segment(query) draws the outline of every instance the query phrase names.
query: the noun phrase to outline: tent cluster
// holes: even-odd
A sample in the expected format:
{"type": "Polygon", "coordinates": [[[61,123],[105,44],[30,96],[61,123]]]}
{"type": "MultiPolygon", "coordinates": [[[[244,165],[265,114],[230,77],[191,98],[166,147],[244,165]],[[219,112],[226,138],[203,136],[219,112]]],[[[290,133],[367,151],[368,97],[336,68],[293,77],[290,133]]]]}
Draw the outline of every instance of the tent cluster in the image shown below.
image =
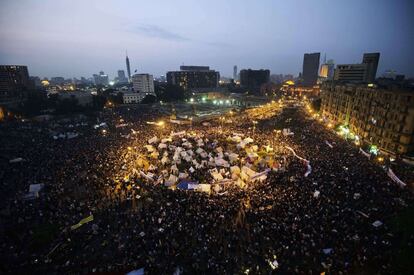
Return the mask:
{"type": "Polygon", "coordinates": [[[144,152],[137,157],[134,172],[149,181],[167,186],[173,189],[195,190],[209,193],[213,191],[217,193],[225,189],[226,184],[234,184],[242,188],[253,182],[266,180],[268,171],[280,169],[280,163],[271,146],[254,144],[254,140],[239,133],[235,133],[227,138],[223,137],[218,139],[194,132],[188,133],[184,131],[177,133],[172,133],[168,136],[163,138],[154,137],[149,139],[143,150],[144,152]]]}

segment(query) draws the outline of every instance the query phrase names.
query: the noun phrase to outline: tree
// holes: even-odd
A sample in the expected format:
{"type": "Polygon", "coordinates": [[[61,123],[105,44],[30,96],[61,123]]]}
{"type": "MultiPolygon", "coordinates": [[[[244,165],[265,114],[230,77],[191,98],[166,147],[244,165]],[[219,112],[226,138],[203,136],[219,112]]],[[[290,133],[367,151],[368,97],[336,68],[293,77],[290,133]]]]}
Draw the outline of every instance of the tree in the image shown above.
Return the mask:
{"type": "Polygon", "coordinates": [[[311,102],[312,109],[313,108],[316,112],[319,112],[321,107],[321,99],[319,98],[315,99],[311,102]]]}
{"type": "Polygon", "coordinates": [[[95,95],[97,96],[93,96],[93,98],[92,105],[94,110],[102,110],[105,105],[107,101],[107,98],[103,96],[99,95],[95,95]]]}
{"type": "Polygon", "coordinates": [[[32,116],[39,115],[41,111],[41,110],[46,109],[48,105],[47,103],[47,99],[46,94],[42,91],[30,91],[28,94],[27,100],[24,102],[21,108],[20,112],[27,116],[32,116]]]}
{"type": "Polygon", "coordinates": [[[58,101],[56,108],[56,113],[59,114],[66,114],[75,113],[82,110],[82,107],[78,104],[78,100],[73,96],[69,97],[71,98],[64,98],[58,101]]]}
{"type": "Polygon", "coordinates": [[[143,104],[149,104],[156,103],[157,101],[157,97],[153,95],[146,95],[144,99],[140,102],[143,104]]]}
{"type": "Polygon", "coordinates": [[[121,92],[119,92],[115,95],[111,95],[109,96],[109,100],[115,104],[122,104],[123,102],[123,93],[121,92]]]}
{"type": "Polygon", "coordinates": [[[156,92],[159,100],[161,100],[167,102],[178,101],[182,101],[188,98],[189,96],[188,92],[187,92],[181,87],[182,86],[166,84],[168,85],[159,86],[156,92]]]}

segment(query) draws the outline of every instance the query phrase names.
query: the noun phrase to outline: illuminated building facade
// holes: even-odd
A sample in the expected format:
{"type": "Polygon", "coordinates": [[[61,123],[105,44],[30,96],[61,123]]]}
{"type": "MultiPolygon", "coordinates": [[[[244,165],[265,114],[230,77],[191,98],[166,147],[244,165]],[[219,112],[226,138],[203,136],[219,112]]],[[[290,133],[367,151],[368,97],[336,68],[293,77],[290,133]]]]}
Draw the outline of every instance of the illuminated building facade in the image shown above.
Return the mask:
{"type": "Polygon", "coordinates": [[[284,84],[282,87],[282,91],[284,91],[287,95],[296,96],[300,96],[298,97],[304,96],[311,97],[315,97],[319,96],[320,92],[320,86],[318,85],[311,86],[293,85],[284,84]]]}
{"type": "Polygon", "coordinates": [[[218,71],[212,70],[207,66],[181,66],[179,71],[173,71],[167,72],[167,80],[168,84],[181,86],[185,90],[195,89],[200,88],[217,88],[219,85],[220,75],[218,71]]]}
{"type": "Polygon", "coordinates": [[[395,154],[409,154],[414,152],[414,90],[411,88],[379,88],[372,84],[336,84],[333,82],[325,82],[321,88],[321,114],[336,124],[347,125],[350,131],[359,137],[363,142],[376,146],[384,152],[395,154]]]}
{"type": "Polygon", "coordinates": [[[135,93],[139,93],[140,94],[144,97],[147,95],[154,95],[155,97],[154,87],[154,83],[153,76],[149,74],[134,74],[132,77],[133,88],[135,93]]]}
{"type": "Polygon", "coordinates": [[[321,65],[320,71],[319,73],[319,77],[325,80],[332,80],[334,75],[334,61],[332,60],[328,60],[328,61],[321,65]]]}
{"type": "Polygon", "coordinates": [[[14,104],[19,102],[25,99],[27,91],[33,88],[32,82],[30,80],[27,66],[9,65],[0,65],[0,104],[3,105],[14,104]]]}
{"type": "Polygon", "coordinates": [[[143,99],[145,96],[145,95],[138,93],[124,93],[123,96],[123,103],[126,104],[133,104],[140,103],[143,99]]]}

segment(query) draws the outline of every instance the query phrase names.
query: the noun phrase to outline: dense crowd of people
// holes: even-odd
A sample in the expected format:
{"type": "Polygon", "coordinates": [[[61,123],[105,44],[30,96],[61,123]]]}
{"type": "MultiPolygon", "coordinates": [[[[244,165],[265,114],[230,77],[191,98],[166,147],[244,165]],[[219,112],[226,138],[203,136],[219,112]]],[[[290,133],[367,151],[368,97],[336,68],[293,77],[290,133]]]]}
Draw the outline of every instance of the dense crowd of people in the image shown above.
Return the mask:
{"type": "MultiPolygon", "coordinates": [[[[413,195],[406,189],[401,189],[389,179],[383,169],[371,162],[354,147],[306,116],[300,108],[286,105],[283,109],[277,106],[229,115],[226,119],[182,125],[166,123],[161,126],[146,122],[165,119],[153,109],[108,109],[97,120],[46,122],[17,122],[0,125],[0,146],[2,154],[0,161],[1,197],[0,252],[2,259],[0,271],[7,273],[30,274],[111,272],[120,274],[143,268],[146,274],[193,274],[197,272],[213,274],[256,274],[283,273],[314,274],[325,272],[334,274],[365,273],[390,274],[398,272],[394,263],[400,237],[392,233],[391,219],[407,207],[413,205],[413,195]],[[213,139],[228,136],[235,132],[247,134],[259,144],[269,144],[284,156],[283,169],[272,170],[265,181],[258,181],[245,186],[227,185],[224,192],[208,194],[201,192],[177,190],[149,180],[134,171],[139,166],[135,152],[140,152],[153,136],[161,137],[178,131],[195,131],[213,139]],[[45,185],[35,199],[25,199],[29,186],[38,183],[45,185]],[[286,147],[292,148],[298,155],[311,162],[312,171],[305,176],[307,168],[303,161],[294,156],[286,147]],[[62,132],[77,132],[74,138],[52,138],[62,132]],[[280,131],[289,127],[293,134],[285,135],[280,131]],[[78,223],[89,216],[88,222],[78,223]],[[21,157],[19,162],[9,161],[21,157]]],[[[414,236],[410,235],[409,240],[412,244],[414,236]]]]}

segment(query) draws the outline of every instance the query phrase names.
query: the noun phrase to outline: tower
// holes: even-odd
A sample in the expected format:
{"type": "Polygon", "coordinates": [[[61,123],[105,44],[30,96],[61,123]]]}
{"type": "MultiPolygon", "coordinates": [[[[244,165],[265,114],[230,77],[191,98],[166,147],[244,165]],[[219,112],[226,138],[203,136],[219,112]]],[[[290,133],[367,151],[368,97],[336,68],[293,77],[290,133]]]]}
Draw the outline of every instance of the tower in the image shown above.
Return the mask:
{"type": "Polygon", "coordinates": [[[303,84],[306,86],[312,86],[316,84],[318,76],[319,69],[320,53],[306,53],[304,54],[303,67],[302,75],[303,79],[303,84]]]}
{"type": "Polygon", "coordinates": [[[236,81],[237,79],[237,65],[234,65],[233,70],[233,80],[236,81]]]}
{"type": "Polygon", "coordinates": [[[130,64],[129,59],[126,51],[126,65],[127,69],[128,79],[129,83],[131,81],[131,77],[130,64]]]}
{"type": "Polygon", "coordinates": [[[366,81],[370,83],[371,83],[375,81],[377,71],[380,55],[379,51],[375,53],[364,53],[363,58],[363,64],[367,64],[367,71],[366,76],[367,74],[366,81]]]}

